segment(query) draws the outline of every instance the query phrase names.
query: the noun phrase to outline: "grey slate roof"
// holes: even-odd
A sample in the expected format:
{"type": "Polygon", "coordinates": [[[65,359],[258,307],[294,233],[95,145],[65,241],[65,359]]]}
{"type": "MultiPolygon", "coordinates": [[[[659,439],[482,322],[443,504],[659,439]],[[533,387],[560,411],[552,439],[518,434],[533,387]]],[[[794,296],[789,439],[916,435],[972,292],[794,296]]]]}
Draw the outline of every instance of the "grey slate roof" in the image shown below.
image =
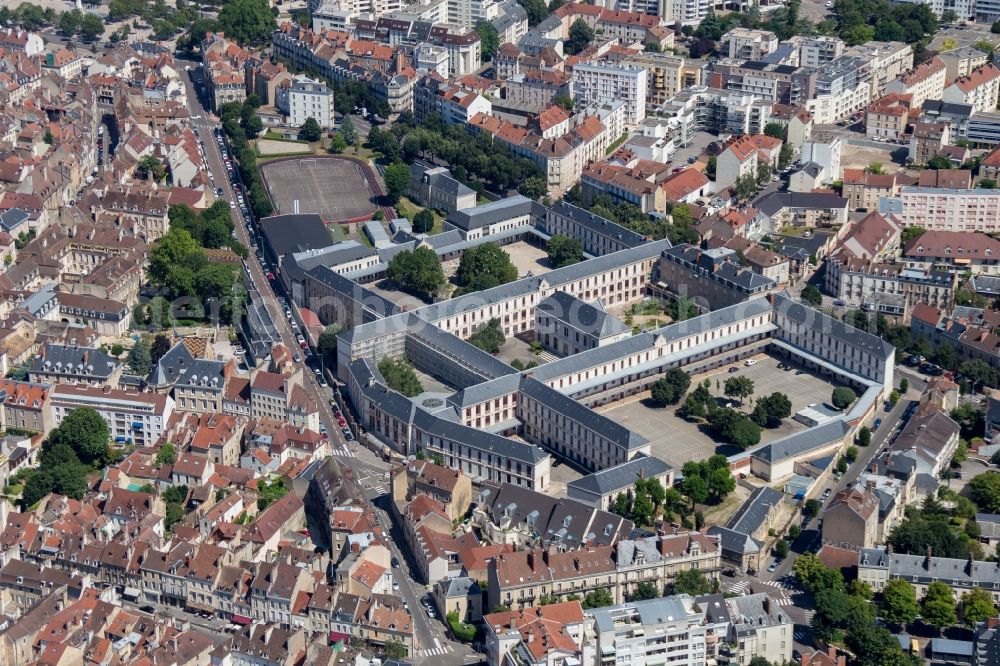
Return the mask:
{"type": "Polygon", "coordinates": [[[460,409],[472,405],[519,390],[521,382],[521,374],[515,373],[506,375],[462,389],[448,398],[448,402],[460,409]]]}
{"type": "Polygon", "coordinates": [[[774,304],[775,310],[797,323],[809,328],[822,330],[850,346],[858,348],[872,354],[881,359],[886,359],[895,352],[895,348],[877,336],[860,330],[814,309],[797,302],[784,293],[774,295],[774,304]]]}
{"type": "Polygon", "coordinates": [[[439,581],[438,585],[443,589],[445,598],[463,598],[469,596],[482,594],[477,582],[466,576],[462,576],[454,578],[439,581]]]}
{"type": "Polygon", "coordinates": [[[673,467],[658,458],[640,455],[633,459],[613,467],[599,471],[571,482],[567,484],[568,488],[576,488],[597,495],[604,495],[621,491],[634,485],[635,481],[640,478],[649,478],[667,473],[673,467]]]}
{"type": "Polygon", "coordinates": [[[550,207],[553,212],[570,219],[583,226],[596,235],[613,239],[627,246],[636,246],[648,242],[644,236],[612,221],[586,210],[563,201],[558,201],[550,207]]]}
{"type": "Polygon", "coordinates": [[[0,230],[10,232],[26,222],[31,217],[28,213],[18,208],[12,208],[0,213],[0,230]]]}
{"type": "Polygon", "coordinates": [[[746,534],[725,527],[713,526],[707,530],[707,535],[718,537],[720,546],[723,551],[744,555],[760,552],[763,546],[763,543],[746,534]]]}
{"type": "Polygon", "coordinates": [[[521,392],[546,406],[554,411],[605,438],[626,451],[631,451],[649,443],[647,439],[613,420],[588,408],[532,377],[526,377],[521,383],[521,392]]]}
{"type": "Polygon", "coordinates": [[[752,456],[771,464],[801,455],[843,439],[850,430],[850,426],[841,418],[822,425],[799,431],[759,448],[753,452],[752,456]]]}
{"type": "Polygon", "coordinates": [[[216,386],[220,391],[224,383],[224,362],[204,359],[196,359],[183,343],[179,341],[160,359],[151,372],[150,384],[154,386],[163,386],[190,382],[192,377],[207,377],[210,384],[212,377],[217,378],[216,386]]]}
{"type": "Polygon", "coordinates": [[[30,366],[29,375],[38,373],[71,377],[88,377],[107,378],[119,367],[119,361],[113,357],[95,348],[58,345],[49,343],[44,346],[43,353],[34,357],[30,366]]]}
{"type": "Polygon", "coordinates": [[[603,338],[617,335],[629,331],[629,327],[615,317],[607,313],[600,305],[599,301],[595,304],[588,303],[562,291],[557,291],[536,305],[536,315],[540,312],[583,332],[598,338],[603,338]]]}
{"type": "Polygon", "coordinates": [[[290,253],[327,247],[331,244],[331,237],[320,216],[316,214],[286,214],[265,218],[260,221],[260,227],[263,234],[276,256],[280,257],[290,253]]]}
{"type": "Polygon", "coordinates": [[[776,215],[784,208],[813,209],[846,209],[848,203],[847,199],[829,193],[815,192],[802,193],[798,192],[770,192],[756,199],[752,204],[754,208],[771,218],[776,215]]]}
{"type": "Polygon", "coordinates": [[[994,276],[972,276],[969,281],[969,286],[975,293],[994,296],[1000,295],[1000,277],[994,276]]]}
{"type": "Polygon", "coordinates": [[[479,502],[493,523],[498,525],[506,518],[514,525],[526,525],[539,535],[543,542],[559,542],[573,547],[581,545],[591,540],[597,545],[614,544],[629,534],[633,527],[633,523],[619,516],[596,508],[583,502],[569,498],[560,498],[511,484],[499,484],[487,481],[483,483],[479,495],[479,502]]]}
{"type": "Polygon", "coordinates": [[[761,527],[774,506],[778,505],[783,500],[783,494],[769,487],[765,486],[756,489],[741,506],[725,525],[725,527],[739,533],[750,535],[761,527]]]}
{"type": "Polygon", "coordinates": [[[531,215],[533,201],[522,195],[516,195],[475,207],[454,211],[448,217],[449,222],[466,231],[491,225],[525,215],[531,215]]]}
{"type": "Polygon", "coordinates": [[[890,578],[900,577],[912,582],[927,584],[936,580],[942,581],[952,587],[966,588],[983,587],[991,590],[1000,587],[1000,566],[997,562],[979,561],[964,559],[905,554],[893,552],[889,553],[881,549],[863,549],[859,552],[858,567],[889,569],[890,578]]]}

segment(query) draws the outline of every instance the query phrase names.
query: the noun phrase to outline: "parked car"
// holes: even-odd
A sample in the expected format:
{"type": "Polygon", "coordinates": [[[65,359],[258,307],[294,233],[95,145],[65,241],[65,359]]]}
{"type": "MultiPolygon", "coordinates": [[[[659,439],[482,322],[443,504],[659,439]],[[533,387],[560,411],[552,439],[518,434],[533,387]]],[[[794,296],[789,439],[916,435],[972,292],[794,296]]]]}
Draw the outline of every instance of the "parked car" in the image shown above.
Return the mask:
{"type": "Polygon", "coordinates": [[[745,362],[745,366],[750,367],[751,367],[757,364],[757,361],[754,359],[747,359],[745,362]]]}
{"type": "Polygon", "coordinates": [[[728,369],[728,373],[733,374],[739,372],[739,368],[737,366],[733,366],[728,369]]]}
{"type": "Polygon", "coordinates": [[[778,560],[775,560],[768,566],[767,571],[770,572],[774,572],[777,568],[779,564],[778,560]]]}
{"type": "Polygon", "coordinates": [[[833,300],[833,305],[837,307],[845,307],[846,305],[845,301],[837,299],[839,300],[833,300]]]}
{"type": "Polygon", "coordinates": [[[880,427],[882,423],[882,419],[881,418],[877,418],[874,422],[874,429],[876,429],[876,430],[880,427]]]}
{"type": "Polygon", "coordinates": [[[397,558],[393,557],[391,560],[391,565],[394,569],[399,567],[399,562],[397,558]]]}

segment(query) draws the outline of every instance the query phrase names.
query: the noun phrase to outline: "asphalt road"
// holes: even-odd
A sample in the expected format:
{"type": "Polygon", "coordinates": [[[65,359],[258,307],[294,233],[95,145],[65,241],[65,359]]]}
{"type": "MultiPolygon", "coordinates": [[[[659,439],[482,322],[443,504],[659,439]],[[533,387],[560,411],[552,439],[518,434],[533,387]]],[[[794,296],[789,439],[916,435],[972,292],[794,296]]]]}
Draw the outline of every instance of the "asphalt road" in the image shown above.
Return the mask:
{"type": "MultiPolygon", "coordinates": [[[[413,619],[418,648],[409,661],[422,662],[431,660],[444,664],[472,664],[482,657],[466,646],[449,640],[439,617],[431,621],[423,607],[423,599],[431,589],[417,582],[411,571],[410,562],[396,543],[403,543],[402,534],[388,512],[388,481],[383,477],[390,465],[358,442],[345,442],[329,404],[333,389],[320,387],[312,368],[302,361],[305,388],[320,406],[321,419],[331,436],[330,443],[335,455],[357,472],[365,487],[367,499],[379,501],[377,510],[380,523],[390,535],[389,548],[401,566],[392,571],[400,587],[399,593],[408,605],[413,619]]],[[[185,81],[191,116],[201,116],[192,121],[204,143],[208,167],[215,180],[215,186],[222,188],[226,201],[236,200],[214,133],[214,128],[220,125],[217,119],[203,107],[193,83],[188,77],[185,81]]],[[[284,302],[275,291],[255,255],[250,253],[248,264],[261,296],[284,344],[293,351],[299,348],[293,330],[284,315],[284,302]]],[[[245,223],[238,208],[231,211],[239,240],[251,248],[245,223]]],[[[180,61],[181,66],[190,65],[192,78],[198,79],[197,62],[180,61]]],[[[362,132],[362,121],[355,116],[356,127],[362,132]]],[[[178,609],[179,617],[192,618],[178,609]]],[[[363,128],[367,134],[367,122],[363,128]]]]}

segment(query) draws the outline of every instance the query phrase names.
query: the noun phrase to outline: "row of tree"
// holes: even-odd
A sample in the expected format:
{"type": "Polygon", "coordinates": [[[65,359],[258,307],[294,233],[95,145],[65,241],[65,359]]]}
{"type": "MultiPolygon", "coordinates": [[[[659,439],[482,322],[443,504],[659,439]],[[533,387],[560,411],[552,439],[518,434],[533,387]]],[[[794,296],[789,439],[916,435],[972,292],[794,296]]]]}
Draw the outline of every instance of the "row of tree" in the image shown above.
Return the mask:
{"type": "Polygon", "coordinates": [[[255,137],[263,129],[257,110],[260,105],[260,101],[256,94],[251,94],[242,102],[229,102],[220,106],[219,113],[224,131],[228,138],[242,181],[248,190],[245,194],[250,208],[257,219],[271,215],[273,209],[257,167],[257,155],[255,149],[248,141],[248,137],[255,137]]]}

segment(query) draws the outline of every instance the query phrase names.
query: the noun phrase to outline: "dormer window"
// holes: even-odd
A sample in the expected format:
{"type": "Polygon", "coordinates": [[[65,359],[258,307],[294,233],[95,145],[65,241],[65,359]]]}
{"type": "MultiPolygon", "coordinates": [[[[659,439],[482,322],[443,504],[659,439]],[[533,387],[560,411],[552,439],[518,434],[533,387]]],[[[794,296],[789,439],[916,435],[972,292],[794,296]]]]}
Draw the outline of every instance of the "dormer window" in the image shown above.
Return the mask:
{"type": "Polygon", "coordinates": [[[951,253],[951,249],[950,247],[946,247],[945,249],[945,253],[946,255],[950,255],[951,253]]]}

